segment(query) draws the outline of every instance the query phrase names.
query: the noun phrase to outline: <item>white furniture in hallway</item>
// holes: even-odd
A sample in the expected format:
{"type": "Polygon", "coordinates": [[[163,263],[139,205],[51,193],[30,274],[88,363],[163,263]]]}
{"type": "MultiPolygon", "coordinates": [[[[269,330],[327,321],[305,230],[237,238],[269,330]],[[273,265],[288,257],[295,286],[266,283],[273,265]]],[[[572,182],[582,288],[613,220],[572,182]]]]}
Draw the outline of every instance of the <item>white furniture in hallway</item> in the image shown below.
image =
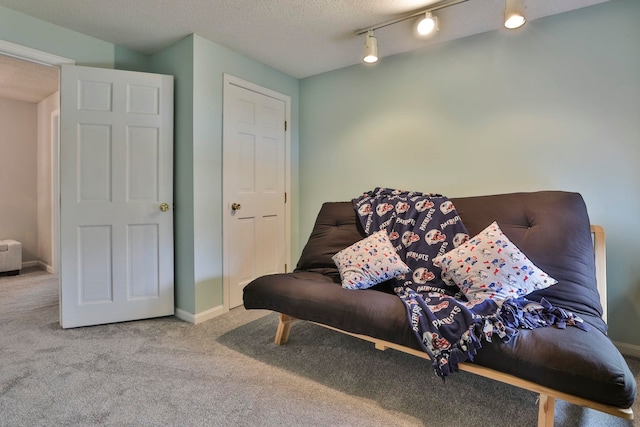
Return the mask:
{"type": "Polygon", "coordinates": [[[20,242],[13,240],[0,240],[0,273],[6,272],[10,275],[18,275],[22,266],[22,247],[20,242]]]}

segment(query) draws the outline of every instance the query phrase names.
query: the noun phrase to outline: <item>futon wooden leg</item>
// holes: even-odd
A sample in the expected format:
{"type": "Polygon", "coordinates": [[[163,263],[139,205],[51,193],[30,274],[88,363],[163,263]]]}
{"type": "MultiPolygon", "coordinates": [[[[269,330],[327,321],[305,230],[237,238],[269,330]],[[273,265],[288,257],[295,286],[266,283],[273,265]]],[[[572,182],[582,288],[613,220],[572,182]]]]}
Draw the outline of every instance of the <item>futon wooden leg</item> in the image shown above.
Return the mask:
{"type": "Polygon", "coordinates": [[[288,342],[289,335],[291,323],[295,318],[284,314],[279,314],[279,322],[275,338],[275,345],[282,345],[288,342]]]}
{"type": "Polygon", "coordinates": [[[539,399],[538,427],[553,427],[554,423],[555,399],[554,397],[544,394],[540,394],[539,399]]]}
{"type": "Polygon", "coordinates": [[[379,350],[384,351],[388,349],[390,347],[388,347],[382,343],[378,341],[375,341],[374,344],[376,349],[379,350]]]}

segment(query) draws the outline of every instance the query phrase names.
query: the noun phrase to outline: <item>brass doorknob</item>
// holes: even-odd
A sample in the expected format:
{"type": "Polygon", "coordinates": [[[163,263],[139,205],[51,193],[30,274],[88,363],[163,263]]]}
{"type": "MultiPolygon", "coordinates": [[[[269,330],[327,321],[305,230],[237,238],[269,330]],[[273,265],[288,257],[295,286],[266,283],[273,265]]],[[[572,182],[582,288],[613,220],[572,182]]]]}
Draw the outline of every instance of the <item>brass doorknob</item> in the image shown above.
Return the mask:
{"type": "Polygon", "coordinates": [[[236,211],[241,209],[241,204],[237,203],[232,203],[231,207],[232,209],[232,210],[236,211]]]}
{"type": "Polygon", "coordinates": [[[165,212],[169,210],[169,205],[166,203],[161,203],[159,207],[162,212],[165,212]]]}

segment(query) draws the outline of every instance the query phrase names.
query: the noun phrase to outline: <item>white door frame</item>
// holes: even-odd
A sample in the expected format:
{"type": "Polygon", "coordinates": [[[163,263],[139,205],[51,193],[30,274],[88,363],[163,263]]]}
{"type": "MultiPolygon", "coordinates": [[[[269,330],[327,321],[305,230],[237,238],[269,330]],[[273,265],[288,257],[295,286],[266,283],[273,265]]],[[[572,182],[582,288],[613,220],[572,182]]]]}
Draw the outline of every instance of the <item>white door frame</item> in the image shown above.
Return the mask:
{"type": "MultiPolygon", "coordinates": [[[[52,163],[51,167],[52,191],[52,240],[51,244],[53,273],[58,273],[60,268],[60,239],[59,226],[60,228],[59,207],[60,200],[59,189],[59,139],[57,136],[54,140],[52,137],[52,163]]],[[[75,60],[6,41],[0,39],[0,54],[40,64],[59,68],[65,64],[75,65],[75,60]]],[[[56,115],[56,119],[59,119],[59,104],[52,116],[56,115]]]]}
{"type": "Polygon", "coordinates": [[[63,57],[38,50],[3,40],[0,40],[0,54],[14,57],[20,59],[25,60],[43,65],[54,66],[58,67],[64,64],[75,64],[75,60],[63,57]]]}
{"type": "Polygon", "coordinates": [[[51,228],[52,230],[52,242],[51,273],[56,274],[60,271],[60,213],[60,194],[59,177],[60,165],[59,161],[60,145],[60,99],[58,96],[58,104],[56,109],[51,114],[50,125],[51,123],[51,157],[52,161],[51,170],[51,184],[52,208],[51,228]]]}
{"type": "MultiPolygon", "coordinates": [[[[285,192],[287,195],[287,201],[285,204],[285,222],[284,226],[285,234],[285,257],[288,266],[291,261],[291,181],[290,177],[291,163],[291,97],[225,73],[223,77],[223,98],[224,96],[224,90],[229,85],[233,85],[273,98],[283,101],[285,105],[285,120],[287,124],[287,128],[285,132],[285,159],[284,163],[285,173],[285,192]]],[[[232,219],[227,215],[222,215],[223,220],[223,307],[225,312],[229,310],[230,304],[229,298],[230,288],[230,277],[225,257],[227,254],[229,238],[228,234],[230,226],[229,221],[232,219]]],[[[223,196],[222,194],[223,206],[221,208],[225,213],[227,209],[224,203],[226,202],[225,193],[224,172],[223,175],[223,196]]],[[[223,136],[222,146],[224,151],[225,140],[223,136]]],[[[225,166],[223,161],[223,171],[225,166]]],[[[289,266],[288,270],[292,270],[289,266]]]]}

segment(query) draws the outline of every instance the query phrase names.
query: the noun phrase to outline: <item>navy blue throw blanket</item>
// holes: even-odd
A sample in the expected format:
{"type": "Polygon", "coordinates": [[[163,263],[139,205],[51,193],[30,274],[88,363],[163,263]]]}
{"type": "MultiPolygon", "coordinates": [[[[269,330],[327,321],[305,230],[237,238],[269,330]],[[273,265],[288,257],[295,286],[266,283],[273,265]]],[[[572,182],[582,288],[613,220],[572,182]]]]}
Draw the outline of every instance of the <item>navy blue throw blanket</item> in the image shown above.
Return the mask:
{"type": "Polygon", "coordinates": [[[405,302],[409,321],[421,347],[431,359],[435,373],[442,378],[457,370],[459,361],[471,360],[481,346],[482,337],[489,342],[494,334],[507,343],[517,332],[518,328],[532,328],[554,325],[562,327],[568,324],[588,329],[578,317],[552,306],[544,299],[539,304],[523,297],[504,300],[500,305],[491,299],[468,302],[455,284],[443,281],[440,269],[432,264],[432,259],[468,241],[468,233],[452,202],[442,195],[403,191],[385,188],[377,188],[352,201],[365,232],[370,235],[382,229],[386,230],[398,254],[411,270],[410,274],[402,275],[395,278],[394,292],[405,302]]]}

